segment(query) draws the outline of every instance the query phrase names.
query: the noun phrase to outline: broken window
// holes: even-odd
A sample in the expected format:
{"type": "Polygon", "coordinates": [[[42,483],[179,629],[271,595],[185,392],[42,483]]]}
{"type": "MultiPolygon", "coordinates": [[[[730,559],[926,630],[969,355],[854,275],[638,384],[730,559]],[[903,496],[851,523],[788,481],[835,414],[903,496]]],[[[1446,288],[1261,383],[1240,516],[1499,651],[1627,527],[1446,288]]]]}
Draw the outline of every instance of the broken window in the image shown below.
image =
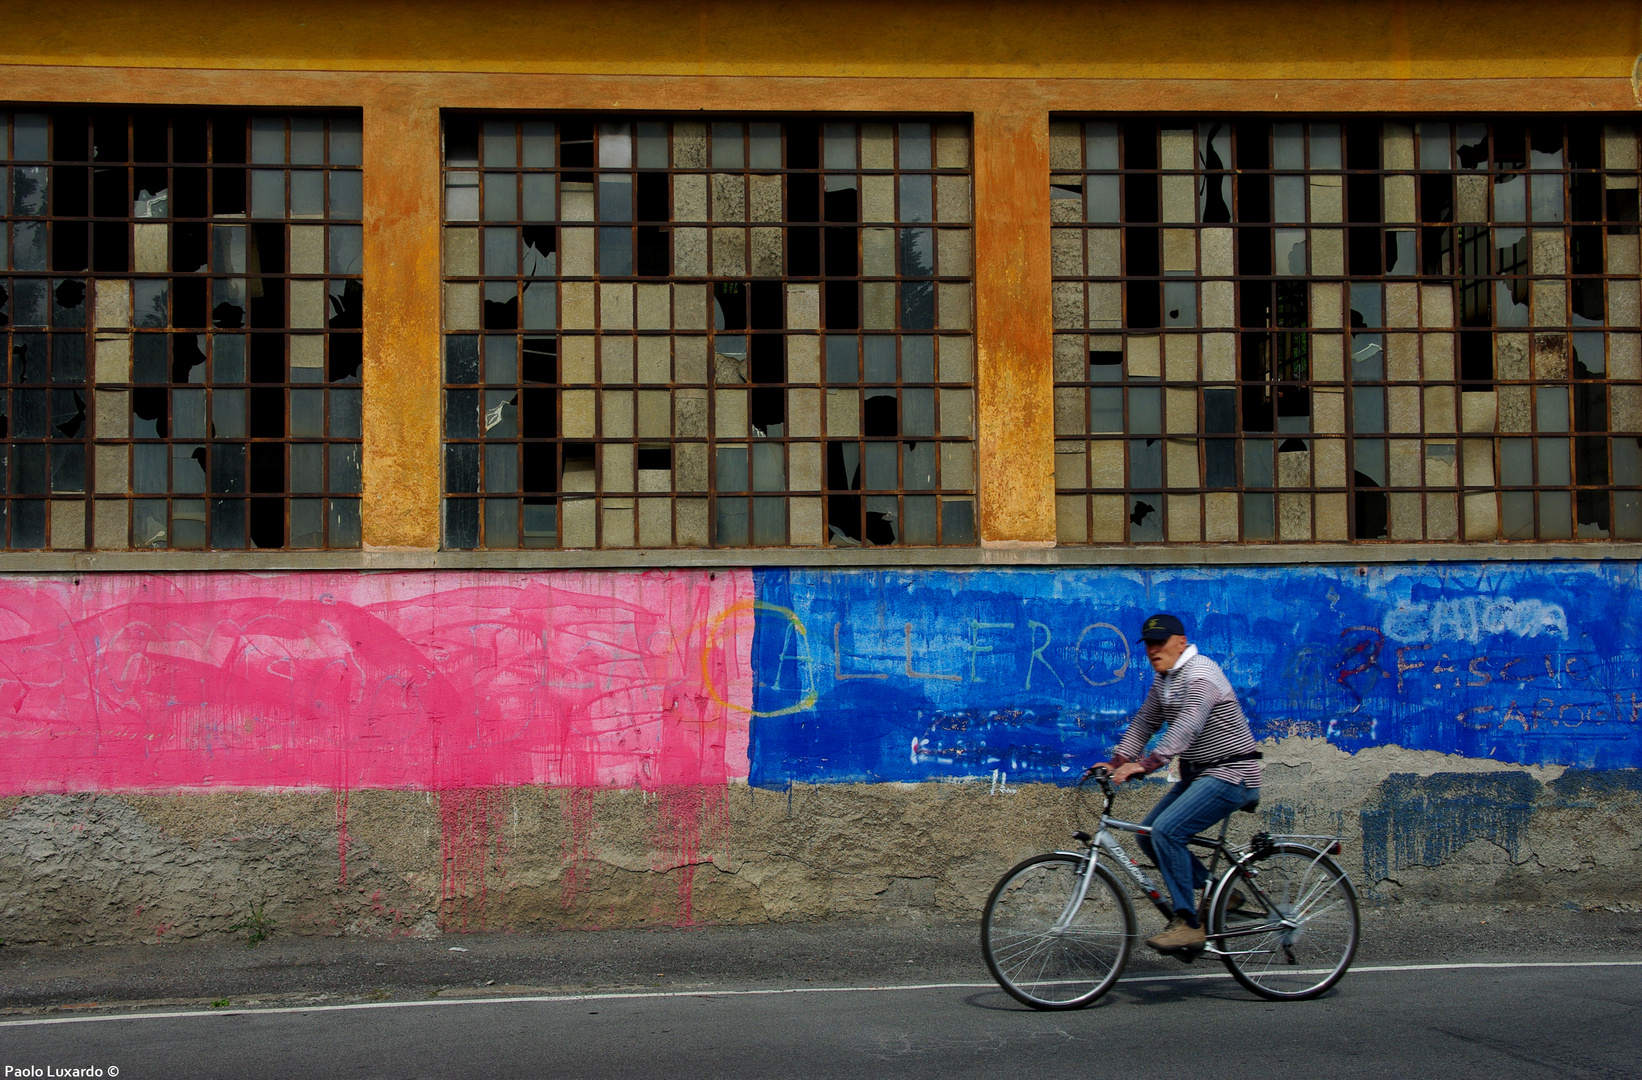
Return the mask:
{"type": "Polygon", "coordinates": [[[9,362],[0,408],[7,482],[0,533],[9,548],[342,548],[359,546],[362,203],[359,118],[97,109],[0,114],[0,191],[5,193],[6,225],[0,240],[0,332],[9,362]]]}
{"type": "Polygon", "coordinates": [[[1322,120],[1235,117],[1223,119],[1055,121],[1050,134],[1059,539],[1066,543],[1642,538],[1642,351],[1637,287],[1637,127],[1628,120],[1322,120]]]}
{"type": "Polygon", "coordinates": [[[974,544],[970,147],[967,126],[932,122],[673,120],[451,114],[446,119],[444,544],[452,548],[957,545],[974,544]]]}

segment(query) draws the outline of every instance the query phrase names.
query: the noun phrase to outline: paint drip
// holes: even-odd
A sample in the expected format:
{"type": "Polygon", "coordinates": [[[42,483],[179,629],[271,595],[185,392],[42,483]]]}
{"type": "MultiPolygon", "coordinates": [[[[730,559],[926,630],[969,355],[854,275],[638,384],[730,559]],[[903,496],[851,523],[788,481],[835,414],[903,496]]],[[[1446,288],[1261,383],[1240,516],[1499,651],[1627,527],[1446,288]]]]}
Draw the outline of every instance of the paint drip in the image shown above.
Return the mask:
{"type": "Polygon", "coordinates": [[[588,866],[593,859],[591,840],[594,825],[594,804],[596,789],[592,787],[576,787],[558,792],[560,810],[566,831],[561,856],[564,866],[561,889],[561,907],[569,911],[580,901],[588,886],[588,866]]]}
{"type": "Polygon", "coordinates": [[[677,906],[674,926],[696,926],[694,892],[696,867],[712,858],[703,851],[724,850],[728,836],[727,788],[722,786],[691,785],[664,788],[658,791],[657,830],[658,872],[677,870],[677,906]]]}
{"type": "Polygon", "coordinates": [[[492,877],[501,878],[505,873],[506,843],[502,817],[503,789],[494,787],[461,789],[443,792],[439,796],[441,831],[441,886],[438,923],[443,932],[467,932],[486,929],[486,907],[492,877]]]}
{"type": "Polygon", "coordinates": [[[339,888],[346,888],[348,883],[348,850],[351,844],[351,839],[348,829],[347,817],[348,811],[348,792],[345,788],[337,792],[335,804],[335,813],[339,867],[339,875],[338,882],[339,888]]]}

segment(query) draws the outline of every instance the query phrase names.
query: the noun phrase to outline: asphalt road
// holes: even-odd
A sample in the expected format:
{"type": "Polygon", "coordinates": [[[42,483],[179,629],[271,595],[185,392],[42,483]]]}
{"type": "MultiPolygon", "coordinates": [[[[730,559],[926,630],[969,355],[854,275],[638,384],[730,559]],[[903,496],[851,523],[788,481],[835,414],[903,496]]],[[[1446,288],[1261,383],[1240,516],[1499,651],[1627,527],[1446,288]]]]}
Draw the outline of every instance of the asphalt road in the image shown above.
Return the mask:
{"type": "MultiPolygon", "coordinates": [[[[261,1007],[484,997],[516,997],[619,990],[684,990],[973,982],[987,979],[973,920],[932,924],[711,926],[677,929],[448,934],[425,939],[277,935],[253,948],[227,935],[153,945],[6,945],[0,948],[0,1018],[90,1012],[203,1009],[215,1002],[261,1007]]],[[[1358,965],[1375,965],[1466,961],[1593,960],[1642,956],[1642,911],[1400,904],[1365,909],[1358,965]]],[[[1130,957],[1129,975],[1183,973],[1179,963],[1138,947],[1130,957]]],[[[1141,934],[1154,933],[1162,922],[1148,913],[1141,916],[1141,934]]]]}
{"type": "Polygon", "coordinates": [[[1066,1013],[1033,1013],[987,984],[888,988],[776,988],[572,995],[533,1000],[485,999],[130,1016],[40,1017],[0,1023],[0,1065],[117,1069],[119,1080],[182,1077],[690,1078],[1023,1076],[1037,1078],[1126,1076],[1391,1077],[1635,1077],[1642,1059],[1642,963],[1582,961],[1530,967],[1531,961],[1456,968],[1359,965],[1329,996],[1313,1002],[1276,1004],[1257,1000],[1213,970],[1136,974],[1091,1009],[1066,1013]]]}

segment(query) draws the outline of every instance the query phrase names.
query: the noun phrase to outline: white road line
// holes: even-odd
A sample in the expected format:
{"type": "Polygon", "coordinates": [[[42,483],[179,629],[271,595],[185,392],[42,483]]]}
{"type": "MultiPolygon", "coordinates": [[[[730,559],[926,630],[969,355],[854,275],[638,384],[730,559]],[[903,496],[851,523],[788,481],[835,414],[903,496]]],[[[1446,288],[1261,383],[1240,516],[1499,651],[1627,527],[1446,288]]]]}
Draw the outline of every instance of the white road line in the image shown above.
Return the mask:
{"type": "MultiPolygon", "coordinates": [[[[369,1010],[534,1003],[572,1003],[645,999],[750,997],[809,994],[876,993],[929,990],[998,988],[995,982],[975,982],[832,987],[798,987],[740,990],[643,991],[354,1003],[334,1005],[317,1005],[76,1016],[0,1021],[0,1028],[105,1022],[369,1010]]],[[[1561,969],[1612,967],[1642,967],[1642,960],[1611,961],[1477,962],[1358,966],[1350,969],[1348,975],[1426,971],[1500,970],[1548,968],[1561,969]]],[[[1122,978],[1121,984],[1231,978],[1223,971],[1186,974],[1146,975],[1122,978]]],[[[1326,974],[1325,969],[1289,972],[1285,974],[1326,974]]]]}

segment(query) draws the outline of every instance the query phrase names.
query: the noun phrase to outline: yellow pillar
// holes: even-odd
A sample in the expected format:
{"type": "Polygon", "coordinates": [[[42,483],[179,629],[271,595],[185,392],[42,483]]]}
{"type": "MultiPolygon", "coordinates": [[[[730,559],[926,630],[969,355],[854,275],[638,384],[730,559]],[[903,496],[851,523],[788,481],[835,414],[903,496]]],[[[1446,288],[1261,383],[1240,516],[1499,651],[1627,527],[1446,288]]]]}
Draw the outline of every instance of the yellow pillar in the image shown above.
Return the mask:
{"type": "Polygon", "coordinates": [[[974,117],[977,448],[980,539],[983,546],[1053,546],[1055,539],[1052,347],[1052,296],[1050,263],[1049,145],[1047,112],[977,112],[974,117]]]}
{"type": "Polygon", "coordinates": [[[437,549],[440,541],[441,349],[441,195],[439,110],[430,97],[389,78],[375,87],[363,110],[364,191],[363,488],[362,516],[363,544],[367,550],[437,549]]]}

